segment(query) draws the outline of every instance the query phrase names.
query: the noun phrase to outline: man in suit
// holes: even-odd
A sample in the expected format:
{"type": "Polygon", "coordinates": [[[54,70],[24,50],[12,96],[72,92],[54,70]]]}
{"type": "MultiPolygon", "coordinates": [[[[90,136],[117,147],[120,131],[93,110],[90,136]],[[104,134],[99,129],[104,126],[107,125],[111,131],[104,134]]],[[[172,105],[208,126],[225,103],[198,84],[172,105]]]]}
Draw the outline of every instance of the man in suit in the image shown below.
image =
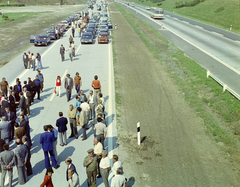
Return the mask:
{"type": "Polygon", "coordinates": [[[31,102],[34,102],[34,98],[36,93],[36,86],[35,82],[32,81],[30,77],[28,77],[28,84],[30,85],[31,89],[31,99],[32,97],[31,102]]]}
{"type": "Polygon", "coordinates": [[[1,116],[4,116],[6,111],[4,110],[7,108],[9,108],[9,104],[7,98],[8,97],[3,97],[1,101],[2,106],[1,107],[1,116]]]}
{"type": "Polygon", "coordinates": [[[31,155],[31,150],[30,152],[31,148],[31,145],[29,144],[27,136],[23,136],[22,138],[22,142],[26,147],[28,152],[27,163],[26,161],[27,176],[28,176],[32,175],[33,171],[32,173],[32,166],[30,161],[31,155]]]}
{"type": "Polygon", "coordinates": [[[78,95],[80,99],[81,103],[83,103],[83,102],[86,97],[87,99],[86,94],[84,94],[83,90],[80,90],[80,94],[79,92],[78,95]]]}
{"type": "Polygon", "coordinates": [[[30,146],[32,145],[31,140],[30,133],[30,129],[29,122],[25,120],[24,115],[20,115],[20,123],[19,127],[23,127],[25,129],[26,135],[28,139],[28,142],[30,146]]]}
{"type": "Polygon", "coordinates": [[[73,87],[73,80],[70,76],[70,74],[67,74],[67,78],[65,78],[65,84],[64,85],[66,86],[64,86],[66,90],[67,99],[68,103],[71,98],[71,94],[73,87]]]}
{"type": "Polygon", "coordinates": [[[53,167],[56,169],[57,169],[61,166],[59,165],[58,165],[53,153],[53,144],[54,138],[52,133],[48,132],[48,125],[45,125],[43,129],[44,129],[45,132],[42,135],[41,133],[40,140],[40,144],[42,144],[42,148],[44,152],[45,160],[45,168],[47,169],[51,167],[48,154],[50,154],[53,167]]]}
{"type": "Polygon", "coordinates": [[[88,98],[88,102],[90,107],[89,117],[89,121],[90,120],[95,118],[95,108],[96,108],[98,104],[98,100],[96,95],[94,95],[92,90],[90,90],[89,93],[90,94],[88,98]]]}
{"type": "Polygon", "coordinates": [[[25,116],[27,113],[27,109],[26,100],[24,96],[23,97],[23,92],[20,92],[19,95],[20,99],[19,104],[19,108],[21,108],[21,111],[25,112],[24,113],[25,116]]]}
{"type": "Polygon", "coordinates": [[[21,140],[20,139],[16,139],[16,144],[17,146],[15,150],[16,162],[17,169],[18,175],[18,184],[20,184],[21,185],[26,183],[27,181],[26,163],[27,161],[28,155],[28,151],[25,145],[21,144],[21,140]]]}
{"type": "Polygon", "coordinates": [[[27,83],[27,81],[24,81],[24,84],[23,89],[26,88],[28,90],[26,91],[31,91],[31,87],[30,84],[27,83]]]}
{"type": "Polygon", "coordinates": [[[10,136],[10,128],[11,124],[10,123],[6,121],[6,117],[4,116],[1,118],[2,122],[0,123],[1,139],[2,139],[8,144],[9,144],[10,136]]]}
{"type": "Polygon", "coordinates": [[[5,111],[6,111],[5,115],[6,119],[6,121],[10,122],[11,126],[10,127],[10,141],[12,141],[14,137],[14,127],[16,119],[17,119],[15,113],[10,111],[9,108],[6,108],[5,111]]]}
{"type": "Polygon", "coordinates": [[[28,56],[25,52],[23,56],[23,61],[25,69],[27,69],[28,65],[28,56]]]}
{"type": "Polygon", "coordinates": [[[60,48],[60,53],[62,61],[62,62],[65,60],[65,56],[64,58],[65,54],[65,49],[62,44],[60,48]]]}
{"type": "Polygon", "coordinates": [[[18,102],[16,100],[15,96],[15,92],[13,91],[11,91],[11,95],[9,97],[10,107],[10,111],[15,113],[16,116],[16,109],[18,102]]]}
{"type": "Polygon", "coordinates": [[[22,87],[20,83],[20,81],[16,81],[16,85],[14,87],[15,98],[18,103],[20,99],[19,93],[22,92],[22,87]]]}
{"type": "Polygon", "coordinates": [[[15,156],[14,152],[9,150],[9,146],[8,144],[4,144],[3,147],[4,151],[0,153],[0,162],[2,170],[1,182],[1,186],[4,187],[5,181],[5,177],[8,171],[9,181],[9,186],[12,187],[13,168],[15,161],[15,156]]]}
{"type": "Polygon", "coordinates": [[[56,125],[58,128],[59,137],[60,145],[62,146],[67,145],[67,139],[66,134],[68,121],[67,118],[63,117],[63,113],[61,112],[59,112],[59,116],[60,118],[56,121],[56,125]]]}
{"type": "MultiPolygon", "coordinates": [[[[41,100],[40,97],[41,84],[38,76],[37,75],[33,81],[34,82],[36,86],[35,87],[35,92],[36,90],[35,94],[37,93],[38,95],[38,100],[41,100]]],[[[35,95],[34,95],[34,96],[35,96],[35,95]]]]}
{"type": "Polygon", "coordinates": [[[73,168],[75,173],[78,175],[78,173],[77,173],[75,165],[72,163],[72,159],[71,158],[67,158],[65,161],[66,165],[67,165],[66,176],[67,182],[69,180],[68,175],[68,169],[73,168]]]}

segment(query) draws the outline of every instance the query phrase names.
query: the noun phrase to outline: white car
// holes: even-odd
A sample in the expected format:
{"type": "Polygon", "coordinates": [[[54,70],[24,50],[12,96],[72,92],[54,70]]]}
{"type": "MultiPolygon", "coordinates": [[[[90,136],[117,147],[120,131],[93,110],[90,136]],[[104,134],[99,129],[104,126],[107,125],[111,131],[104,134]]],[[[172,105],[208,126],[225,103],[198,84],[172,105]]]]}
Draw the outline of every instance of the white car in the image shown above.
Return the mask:
{"type": "Polygon", "coordinates": [[[146,7],[146,10],[150,10],[150,7],[146,7]]]}
{"type": "Polygon", "coordinates": [[[65,20],[61,21],[61,23],[65,25],[65,28],[68,28],[69,26],[68,22],[65,20]]]}

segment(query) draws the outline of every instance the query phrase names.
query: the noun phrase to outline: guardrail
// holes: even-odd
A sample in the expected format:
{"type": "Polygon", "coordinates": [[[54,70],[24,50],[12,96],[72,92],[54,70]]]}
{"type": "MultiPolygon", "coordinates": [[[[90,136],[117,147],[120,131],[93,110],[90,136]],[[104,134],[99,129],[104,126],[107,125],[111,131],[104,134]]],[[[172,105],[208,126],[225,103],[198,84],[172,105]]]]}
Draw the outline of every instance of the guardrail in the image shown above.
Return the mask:
{"type": "Polygon", "coordinates": [[[225,92],[225,90],[229,91],[229,92],[239,100],[240,100],[240,95],[238,94],[230,88],[229,89],[228,85],[223,82],[218,78],[212,74],[208,69],[207,72],[207,79],[209,76],[221,85],[223,86],[223,92],[225,92]]]}

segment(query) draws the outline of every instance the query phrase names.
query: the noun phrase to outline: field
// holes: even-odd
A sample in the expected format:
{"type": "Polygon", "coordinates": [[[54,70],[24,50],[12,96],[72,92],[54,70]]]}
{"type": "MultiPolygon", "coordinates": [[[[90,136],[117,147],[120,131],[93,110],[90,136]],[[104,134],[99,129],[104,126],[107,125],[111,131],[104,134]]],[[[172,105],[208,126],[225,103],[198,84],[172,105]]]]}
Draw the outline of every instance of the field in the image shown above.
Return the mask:
{"type": "MultiPolygon", "coordinates": [[[[19,1],[10,1],[10,5],[14,4],[14,5],[18,6],[16,5],[22,4],[26,6],[33,5],[53,5],[57,3],[61,3],[61,0],[36,0],[38,1],[30,0],[21,0],[21,2],[19,1]]],[[[84,0],[63,0],[63,5],[82,4],[87,2],[84,0]]],[[[0,0],[0,8],[2,4],[6,6],[7,5],[7,1],[5,0],[0,0]]]]}
{"type": "MultiPolygon", "coordinates": [[[[184,6],[185,1],[189,3],[194,2],[194,1],[194,0],[131,0],[133,2],[151,7],[160,7],[167,11],[186,17],[203,22],[208,24],[228,30],[230,29],[230,25],[232,25],[232,32],[239,33],[240,33],[240,19],[239,0],[206,0],[195,5],[196,6],[186,7],[187,5],[184,6]],[[183,7],[179,8],[176,8],[176,5],[181,4],[182,2],[183,7]]],[[[196,0],[195,1],[199,2],[200,1],[196,0]]]]}

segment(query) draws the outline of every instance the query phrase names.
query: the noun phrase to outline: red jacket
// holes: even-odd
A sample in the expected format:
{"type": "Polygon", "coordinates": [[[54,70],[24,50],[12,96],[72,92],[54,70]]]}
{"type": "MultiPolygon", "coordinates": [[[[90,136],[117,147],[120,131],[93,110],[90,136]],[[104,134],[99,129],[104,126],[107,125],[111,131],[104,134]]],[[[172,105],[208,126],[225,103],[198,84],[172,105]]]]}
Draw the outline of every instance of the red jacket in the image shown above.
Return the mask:
{"type": "Polygon", "coordinates": [[[52,181],[51,176],[50,178],[47,174],[46,176],[45,174],[44,181],[40,186],[41,187],[54,187],[52,181]]]}
{"type": "Polygon", "coordinates": [[[59,80],[60,79],[56,79],[56,86],[61,86],[61,79],[59,80]]]}

